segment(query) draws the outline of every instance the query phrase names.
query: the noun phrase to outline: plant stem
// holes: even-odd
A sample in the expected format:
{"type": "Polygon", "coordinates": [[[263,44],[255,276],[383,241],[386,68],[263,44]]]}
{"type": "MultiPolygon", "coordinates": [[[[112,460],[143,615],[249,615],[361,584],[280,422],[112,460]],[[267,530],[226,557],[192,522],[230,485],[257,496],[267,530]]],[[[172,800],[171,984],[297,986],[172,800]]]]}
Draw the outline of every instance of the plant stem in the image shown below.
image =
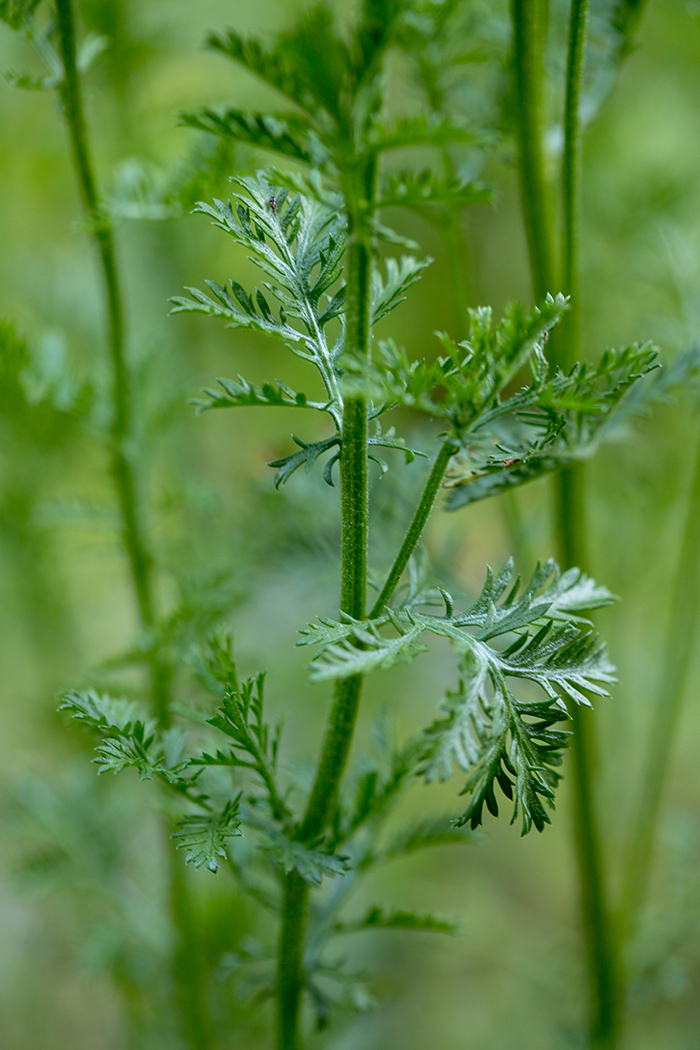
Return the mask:
{"type": "MultiPolygon", "coordinates": [[[[618,941],[610,910],[594,791],[596,758],[595,726],[588,711],[573,705],[572,782],[575,836],[588,971],[590,1009],[589,1024],[591,1046],[612,1048],[618,1045],[622,1015],[623,988],[618,941]]],[[[570,310],[553,344],[553,362],[567,372],[580,357],[581,339],[581,308],[578,239],[580,208],[579,196],[581,161],[580,93],[589,0],[572,0],[569,25],[564,124],[564,150],[562,168],[563,229],[562,234],[563,290],[570,298],[570,310]]],[[[584,469],[581,464],[562,470],[555,480],[556,524],[560,560],[563,568],[575,565],[586,567],[586,518],[584,469]]]]}
{"type": "MultiPolygon", "coordinates": [[[[341,545],[341,612],[357,619],[365,619],[368,534],[367,407],[364,396],[352,396],[343,405],[342,448],[340,463],[341,545]]],[[[309,886],[295,870],[284,878],[282,917],[279,940],[276,990],[277,1004],[276,1050],[300,1050],[300,1012],[304,981],[304,954],[308,908],[309,886]]],[[[333,702],[327,723],[315,780],[298,834],[301,841],[312,842],[321,835],[334,808],[351,746],[363,682],[361,674],[336,682],[333,702]]],[[[348,217],[346,350],[360,360],[368,357],[370,345],[370,285],[371,259],[365,210],[361,211],[356,202],[363,199],[365,209],[370,209],[375,196],[375,165],[372,159],[360,173],[359,186],[352,182],[344,187],[348,217]]]]}
{"type": "MultiPolygon", "coordinates": [[[[618,1043],[622,994],[616,938],[611,920],[593,788],[595,753],[594,726],[585,712],[574,707],[572,749],[573,821],[589,988],[589,1026],[591,1047],[613,1049],[618,1043]]],[[[516,86],[518,105],[519,157],[521,196],[534,293],[537,299],[553,291],[554,257],[542,146],[542,95],[544,36],[542,29],[545,15],[541,0],[512,0],[516,86]]],[[[551,341],[553,363],[563,368],[578,358],[580,342],[577,233],[579,220],[578,194],[581,145],[579,112],[581,76],[588,7],[588,0],[572,0],[569,28],[565,110],[565,141],[562,177],[563,212],[563,263],[564,291],[572,295],[573,315],[551,341]]],[[[581,469],[564,470],[555,480],[555,526],[559,560],[562,566],[585,566],[585,501],[581,469]]]]}
{"type": "Polygon", "coordinates": [[[458,329],[458,339],[467,339],[470,327],[469,302],[472,298],[472,283],[466,239],[461,227],[462,221],[462,210],[454,207],[447,210],[443,226],[443,237],[447,253],[447,258],[458,329]]]}
{"type": "Polygon", "coordinates": [[[661,803],[674,741],[677,731],[697,636],[700,595],[700,443],[699,439],[690,491],[682,545],[676,569],[664,655],[643,772],[642,786],[634,821],[624,887],[623,906],[626,934],[632,934],[647,892],[653,857],[653,844],[659,821],[661,803]]]}
{"type": "Polygon", "coordinates": [[[546,14],[546,0],[510,0],[513,29],[513,48],[519,165],[520,195],[535,299],[540,300],[553,290],[554,254],[543,151],[543,73],[546,14]]]}
{"type": "Polygon", "coordinates": [[[449,461],[457,448],[445,442],[441,447],[435,460],[420,501],[407,531],[406,535],[385,583],[370,613],[370,618],[376,618],[382,613],[390,600],[413,553],[420,539],[437,497],[449,461]]]}
{"type": "MultiPolygon", "coordinates": [[[[618,1045],[622,1016],[623,988],[618,939],[609,904],[594,792],[596,765],[595,725],[589,710],[574,705],[571,714],[573,730],[571,749],[572,763],[572,795],[575,845],[580,888],[580,899],[589,988],[589,1019],[590,1045],[601,1050],[613,1050],[618,1045]]],[[[579,467],[561,472],[557,479],[556,498],[558,557],[563,568],[575,565],[585,568],[583,471],[579,467]]]]}
{"type": "MultiPolygon", "coordinates": [[[[84,109],[81,82],[77,64],[75,18],[73,0],[56,0],[59,45],[64,74],[59,91],[70,139],[73,161],[82,203],[100,259],[108,325],[108,343],[112,374],[111,468],[120,511],[123,543],[127,553],[142,632],[150,643],[149,672],[154,712],[162,728],[170,725],[171,667],[162,657],[153,638],[156,622],[153,594],[153,562],[142,517],[132,451],[132,419],[130,380],[125,349],[123,298],[111,223],[100,199],[92,161],[84,109]]],[[[173,958],[173,965],[177,1002],[183,1034],[192,1050],[206,1050],[211,1044],[210,1029],[204,1001],[201,970],[196,964],[197,952],[189,897],[182,865],[174,850],[167,849],[170,867],[170,906],[178,941],[173,958]]]]}
{"type": "MultiPolygon", "coordinates": [[[[458,340],[468,339],[470,328],[469,304],[473,299],[473,288],[469,249],[462,223],[463,209],[459,206],[448,206],[445,210],[443,225],[443,237],[447,251],[448,268],[452,285],[452,291],[458,328],[458,340]]],[[[447,179],[456,179],[457,174],[453,160],[446,147],[443,151],[443,165],[447,179]]],[[[438,111],[438,106],[433,102],[433,109],[438,111]]]]}

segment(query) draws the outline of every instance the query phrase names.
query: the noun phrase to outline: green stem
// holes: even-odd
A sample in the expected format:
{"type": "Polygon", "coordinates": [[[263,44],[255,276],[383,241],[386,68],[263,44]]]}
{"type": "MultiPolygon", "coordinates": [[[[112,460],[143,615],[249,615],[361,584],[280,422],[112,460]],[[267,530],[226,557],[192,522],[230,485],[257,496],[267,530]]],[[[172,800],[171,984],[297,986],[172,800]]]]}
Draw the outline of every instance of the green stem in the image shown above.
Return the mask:
{"type": "Polygon", "coordinates": [[[472,283],[466,239],[462,231],[462,216],[461,209],[449,208],[446,215],[443,236],[447,253],[447,259],[458,328],[458,339],[468,339],[470,328],[469,302],[473,299],[472,283]]]}
{"type": "Polygon", "coordinates": [[[567,339],[561,339],[559,345],[562,349],[561,360],[554,362],[567,372],[579,358],[581,338],[581,300],[580,296],[578,232],[580,221],[581,146],[582,140],[579,115],[582,72],[588,9],[588,0],[572,0],[570,16],[564,118],[564,146],[562,164],[562,210],[563,226],[562,263],[564,292],[570,297],[570,308],[563,321],[567,339]]]}
{"type": "Polygon", "coordinates": [[[394,592],[423,533],[436,499],[450,459],[457,449],[445,442],[441,447],[435,460],[420,501],[407,531],[406,535],[385,583],[370,613],[370,618],[376,618],[384,611],[394,592]]]}
{"type": "Polygon", "coordinates": [[[633,934],[638,915],[646,897],[653,857],[653,845],[658,827],[662,797],[687,686],[688,674],[696,647],[700,596],[700,444],[699,440],[689,496],[683,541],[678,560],[672,595],[665,650],[643,772],[643,780],[634,821],[624,889],[624,916],[626,933],[633,934]]]}
{"type": "MultiPolygon", "coordinates": [[[[623,986],[617,934],[611,915],[594,791],[596,758],[595,724],[589,712],[575,706],[573,711],[572,784],[574,826],[589,987],[589,1020],[590,1040],[593,1047],[614,1048],[619,1042],[623,1003],[623,986]]],[[[563,290],[570,298],[571,308],[552,344],[553,362],[567,372],[579,358],[581,347],[581,307],[578,238],[580,219],[580,185],[582,137],[580,123],[580,93],[589,0],[572,0],[569,25],[564,124],[564,149],[562,167],[563,228],[562,233],[563,290]]],[[[555,480],[556,520],[560,563],[563,567],[587,565],[585,479],[582,464],[563,470],[555,480]]]]}
{"type": "MultiPolygon", "coordinates": [[[[610,913],[593,788],[595,761],[594,726],[585,712],[573,709],[572,768],[573,822],[589,988],[589,1021],[591,1046],[612,1050],[618,1043],[622,992],[616,939],[610,913]]],[[[542,95],[545,9],[540,0],[512,0],[514,35],[514,58],[518,104],[519,161],[522,204],[534,293],[537,299],[553,291],[554,257],[542,145],[542,95]]],[[[578,192],[581,149],[581,133],[579,116],[581,76],[588,7],[587,0],[572,0],[569,29],[565,111],[565,141],[562,177],[563,211],[563,261],[564,291],[574,293],[573,314],[551,342],[553,363],[564,368],[578,358],[580,342],[577,233],[579,221],[578,192]]],[[[555,522],[559,560],[563,567],[585,565],[585,505],[582,473],[577,467],[558,474],[555,486],[555,522]]]]}
{"type": "MultiPolygon", "coordinates": [[[[139,505],[137,480],[133,464],[130,378],[126,359],[123,302],[112,228],[107,212],[101,203],[93,167],[77,61],[75,18],[73,0],[56,0],[58,35],[64,74],[59,88],[80,195],[100,260],[108,325],[108,343],[112,374],[111,469],[120,509],[123,543],[127,553],[142,632],[152,644],[149,663],[152,702],[157,719],[162,727],[170,726],[171,666],[162,657],[153,641],[156,622],[153,594],[153,562],[139,505]]],[[[191,1050],[207,1050],[211,1045],[210,1027],[205,1006],[201,970],[196,964],[197,953],[191,906],[182,865],[174,850],[168,849],[170,868],[170,905],[178,940],[173,959],[173,966],[178,1007],[183,1033],[191,1050]]]]}
{"type": "Polygon", "coordinates": [[[544,0],[511,0],[511,11],[513,26],[513,48],[519,165],[520,194],[532,279],[534,296],[538,301],[553,291],[554,261],[553,239],[545,173],[543,146],[543,72],[545,33],[547,6],[544,0]]]}
{"type": "MultiPolygon", "coordinates": [[[[573,727],[571,750],[572,770],[571,783],[574,835],[579,881],[580,902],[588,980],[590,1045],[601,1050],[613,1050],[618,1045],[622,1015],[623,987],[617,933],[611,914],[595,799],[596,755],[595,725],[590,710],[575,705],[571,712],[573,727]]],[[[584,473],[579,467],[561,472],[557,479],[556,497],[558,558],[562,567],[577,566],[586,568],[584,473]]]]}
{"type": "MultiPolygon", "coordinates": [[[[462,207],[446,206],[443,227],[443,236],[447,252],[448,268],[452,285],[452,292],[458,326],[458,340],[468,339],[471,325],[469,310],[469,303],[473,301],[473,285],[469,250],[462,223],[463,211],[462,207]]],[[[447,179],[454,179],[457,173],[450,152],[445,148],[443,152],[443,165],[447,179]]],[[[439,112],[439,107],[434,103],[433,109],[439,112]]]]}
{"type": "Polygon", "coordinates": [[[125,354],[124,317],[121,288],[110,221],[100,202],[91,156],[83,103],[80,76],[77,68],[75,24],[72,0],[57,0],[59,39],[64,75],[59,91],[70,136],[71,148],[80,194],[100,260],[108,320],[108,342],[112,373],[112,470],[121,512],[123,541],[130,561],[131,573],[140,615],[144,627],[151,629],[154,621],[151,581],[152,560],[144,539],[143,529],[139,517],[136,482],[128,448],[131,426],[129,377],[125,354]]]}
{"type": "MultiPolygon", "coordinates": [[[[340,463],[341,545],[341,612],[357,619],[365,618],[368,534],[367,405],[363,396],[352,396],[343,405],[342,448],[340,463]]],[[[309,885],[293,870],[284,879],[282,917],[279,940],[276,990],[277,1010],[276,1050],[300,1050],[300,1013],[304,981],[304,955],[308,909],[309,885]]],[[[333,811],[352,742],[363,681],[362,676],[357,675],[336,682],[333,702],[327,723],[315,780],[298,834],[301,841],[312,842],[322,834],[333,811]]],[[[359,185],[352,182],[344,188],[349,217],[349,231],[347,256],[346,349],[360,360],[368,357],[370,348],[370,285],[371,259],[365,212],[352,205],[362,199],[368,209],[375,196],[375,166],[372,160],[360,172],[359,185]]]]}

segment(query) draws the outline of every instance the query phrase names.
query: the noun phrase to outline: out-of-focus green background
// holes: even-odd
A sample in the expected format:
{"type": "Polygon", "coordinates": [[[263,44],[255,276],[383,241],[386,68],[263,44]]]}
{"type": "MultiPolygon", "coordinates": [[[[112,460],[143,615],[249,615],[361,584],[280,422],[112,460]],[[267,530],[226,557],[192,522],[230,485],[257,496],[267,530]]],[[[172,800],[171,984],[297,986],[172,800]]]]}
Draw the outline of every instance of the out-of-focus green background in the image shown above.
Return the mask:
{"type": "MultiPolygon", "coordinates": [[[[134,617],[101,441],[36,395],[36,405],[23,403],[10,375],[0,368],[0,788],[3,798],[0,832],[0,1045],[7,1050],[116,1050],[174,1045],[158,1020],[159,972],[171,936],[160,903],[164,875],[153,788],[129,776],[96,778],[88,743],[56,714],[56,693],[131,643],[134,617]]],[[[185,285],[247,272],[246,264],[202,218],[182,214],[161,222],[124,218],[116,233],[126,279],[130,350],[159,431],[152,453],[154,520],[163,565],[162,602],[175,602],[172,566],[190,588],[218,585],[235,594],[231,622],[244,671],[268,667],[272,708],[286,717],[285,757],[301,768],[312,756],[328,701],[326,689],[306,684],[306,652],[294,649],[297,629],[318,613],[332,615],[336,599],[335,497],[317,475],[298,477],[276,494],[266,462],[290,449],[287,417],[267,410],[196,414],[186,401],[218,374],[294,381],[300,364],[259,336],[227,332],[211,320],[168,318],[167,298],[185,285]]],[[[381,1006],[322,1037],[333,1048],[531,1050],[581,1046],[584,991],[566,781],[551,829],[521,841],[515,828],[489,818],[481,845],[443,848],[390,865],[366,890],[367,900],[433,910],[458,919],[464,932],[456,939],[410,933],[362,934],[346,951],[358,966],[375,970],[381,1006]]],[[[634,50],[585,144],[583,276],[585,353],[649,338],[659,343],[666,361],[699,335],[700,311],[700,20],[695,4],[682,0],[651,0],[634,50]]],[[[698,425],[696,400],[681,395],[600,453],[590,471],[592,572],[623,599],[597,619],[621,676],[611,700],[599,702],[601,808],[614,884],[638,786],[698,425]]],[[[83,0],[84,27],[111,39],[88,78],[89,117],[101,181],[123,195],[145,163],[183,170],[203,143],[174,120],[178,110],[203,104],[264,105],[270,96],[251,78],[200,47],[205,30],[230,24],[243,31],[278,30],[299,5],[262,1],[83,0]]],[[[78,383],[103,369],[103,332],[94,257],[81,226],[75,186],[54,95],[0,87],[0,318],[13,322],[49,374],[67,359],[78,383]]],[[[700,1041],[700,730],[698,666],[694,667],[667,792],[651,905],[635,950],[629,1047],[695,1049],[700,1041]]],[[[472,305],[530,298],[512,151],[505,145],[481,175],[497,189],[496,204],[467,211],[462,218],[470,255],[472,305]]],[[[227,875],[190,872],[211,957],[223,960],[213,979],[219,1021],[230,1048],[265,1046],[264,1016],[234,996],[224,960],[254,933],[259,919],[238,897],[227,875]]],[[[468,593],[510,553],[504,508],[495,500],[433,521],[427,545],[454,587],[468,593]]],[[[418,355],[436,352],[435,328],[459,334],[443,246],[433,224],[403,212],[395,224],[436,261],[384,328],[418,355]]],[[[359,732],[359,751],[384,708],[394,708],[400,734],[429,722],[449,673],[438,648],[415,664],[372,682],[359,732]]],[[[517,504],[526,526],[521,553],[528,560],[552,553],[546,482],[524,489],[517,504]]],[[[373,487],[373,518],[398,530],[411,505],[390,475],[373,487]]],[[[417,812],[453,809],[456,782],[414,790],[407,805],[417,812]]],[[[32,59],[3,26],[0,67],[22,70],[32,59]]],[[[210,193],[225,196],[224,173],[213,174],[210,193]]],[[[249,153],[229,161],[251,167],[249,153]]]]}

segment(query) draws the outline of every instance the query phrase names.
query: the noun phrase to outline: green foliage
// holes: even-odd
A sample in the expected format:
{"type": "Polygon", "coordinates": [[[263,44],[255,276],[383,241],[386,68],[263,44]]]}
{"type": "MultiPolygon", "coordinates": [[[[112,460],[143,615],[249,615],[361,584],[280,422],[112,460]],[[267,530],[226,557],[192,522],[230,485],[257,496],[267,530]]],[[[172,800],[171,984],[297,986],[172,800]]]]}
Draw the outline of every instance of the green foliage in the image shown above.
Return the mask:
{"type": "Polygon", "coordinates": [[[601,442],[614,432],[627,415],[626,395],[638,380],[655,368],[656,351],[648,346],[633,346],[619,352],[607,351],[595,366],[577,365],[567,377],[559,374],[549,379],[543,371],[528,389],[520,392],[493,413],[485,413],[486,432],[479,426],[465,434],[464,453],[466,465],[455,464],[448,483],[453,487],[446,506],[452,510],[534,479],[594,454],[601,442]]]}
{"type": "Polygon", "coordinates": [[[380,907],[374,906],[360,919],[350,922],[337,924],[334,931],[338,934],[357,932],[368,929],[385,929],[408,930],[420,932],[426,932],[454,934],[458,932],[458,926],[453,922],[427,914],[418,914],[410,911],[398,910],[386,911],[380,907]]]}
{"type": "Polygon", "coordinates": [[[475,135],[472,127],[464,123],[459,123],[437,118],[429,114],[398,119],[386,128],[374,127],[368,132],[368,144],[371,151],[376,154],[395,149],[418,146],[444,147],[454,142],[469,143],[475,141],[475,135]]]}
{"type": "Polygon", "coordinates": [[[280,338],[298,355],[314,363],[320,372],[330,398],[337,389],[332,367],[341,346],[340,341],[329,347],[324,331],[325,325],[337,315],[342,304],[341,289],[331,296],[326,293],[340,278],[344,239],[343,220],[317,202],[297,195],[290,198],[286,188],[277,189],[261,174],[254,178],[234,180],[247,192],[235,196],[236,208],[217,200],[214,207],[202,203],[196,209],[213,217],[215,225],[229,234],[252,253],[252,259],[271,280],[264,282],[265,289],[280,304],[276,313],[258,288],[251,297],[236,281],[229,282],[232,294],[214,282],[207,282],[215,298],[195,289],[189,289],[192,299],[174,298],[174,312],[196,312],[221,317],[232,327],[254,328],[280,338]],[[291,324],[287,317],[302,322],[302,331],[291,324]]]}
{"type": "Polygon", "coordinates": [[[275,819],[285,821],[287,814],[286,806],[279,795],[276,783],[278,750],[281,731],[281,722],[271,729],[264,719],[264,673],[239,684],[236,666],[232,653],[230,636],[215,636],[210,643],[207,666],[210,678],[223,693],[223,704],[208,723],[228,738],[230,751],[226,754],[218,750],[215,756],[205,752],[190,759],[191,766],[210,766],[219,765],[245,768],[255,772],[263,785],[275,819]]]}
{"type": "MultiPolygon", "coordinates": [[[[543,353],[547,337],[567,306],[564,298],[550,299],[527,312],[518,303],[511,306],[503,320],[495,326],[489,309],[470,310],[472,329],[468,340],[460,344],[441,336],[447,354],[430,363],[424,360],[413,361],[391,340],[380,341],[371,365],[363,371],[344,361],[351,374],[345,384],[365,390],[384,412],[398,406],[408,407],[449,424],[448,440],[461,447],[461,453],[450,469],[447,508],[452,510],[542,476],[589,455],[648,399],[659,398],[673,381],[664,377],[661,388],[637,386],[639,380],[656,368],[656,351],[649,345],[605,352],[596,365],[577,364],[568,375],[551,369],[543,353]],[[526,365],[530,370],[530,383],[512,393],[512,385],[526,365]]],[[[691,357],[679,366],[679,381],[685,384],[696,367],[691,357]]]]}
{"type": "Polygon", "coordinates": [[[378,203],[380,207],[402,206],[409,207],[448,202],[453,205],[461,205],[490,202],[492,194],[489,190],[477,184],[464,183],[456,179],[437,179],[429,169],[417,174],[409,173],[401,173],[392,175],[381,195],[378,203]]]}
{"type": "Polygon", "coordinates": [[[567,736],[550,726],[567,718],[565,701],[590,705],[586,693],[607,696],[606,686],[614,681],[613,669],[594,633],[573,623],[581,613],[608,604],[613,597],[575,569],[562,575],[552,562],[539,567],[522,592],[511,561],[496,577],[490,570],[481,594],[466,612],[437,617],[416,611],[422,599],[389,609],[375,620],[335,622],[326,619],[302,631],[302,643],[319,647],[312,666],[312,680],[336,679],[392,667],[399,662],[411,660],[428,647],[420,640],[427,632],[448,638],[457,656],[460,684],[443,702],[448,717],[434,722],[426,731],[428,742],[420,765],[427,780],[449,777],[453,761],[470,775],[464,790],[470,801],[458,822],[479,826],[484,802],[495,816],[498,811],[493,788],[496,782],[514,803],[514,819],[521,813],[523,835],[534,825],[540,832],[550,819],[541,798],[552,804],[562,752],[567,736]],[[510,678],[538,685],[547,699],[537,702],[518,700],[507,684],[510,678]],[[507,645],[502,650],[491,644],[501,637],[507,645]]]}
{"type": "MultiPolygon", "coordinates": [[[[294,436],[295,450],[271,462],[276,489],[326,456],[323,477],[331,487],[340,466],[343,593],[364,588],[368,460],[387,470],[378,450],[401,451],[407,463],[437,450],[433,468],[377,605],[375,616],[324,618],[302,631],[302,643],[316,646],[310,679],[334,684],[334,701],[309,799],[307,779],[282,759],[281,723],[268,721],[263,672],[241,680],[228,635],[214,632],[204,648],[197,644],[232,607],[216,586],[193,588],[165,615],[157,607],[159,553],[152,553],[146,527],[149,509],[134,497],[147,481],[136,473],[142,431],[150,430],[129,390],[139,375],[122,353],[114,261],[105,265],[115,383],[109,415],[138,421],[117,434],[112,451],[123,537],[141,617],[140,635],[125,655],[102,665],[101,674],[131,666],[133,695],[146,691],[136,675],[148,674],[151,706],[88,689],[65,693],[60,707],[95,736],[98,773],[136,769],[141,780],[156,780],[167,789],[175,844],[194,867],[228,871],[245,895],[281,919],[278,978],[260,982],[284,1004],[283,983],[291,979],[310,999],[321,1029],[339,1004],[369,1005],[363,978],[329,955],[328,944],[340,933],[385,929],[454,933],[455,924],[426,913],[372,906],[360,919],[345,918],[345,902],[364,874],[382,864],[432,846],[471,843],[486,810],[498,815],[497,787],[509,799],[524,834],[549,824],[569,732],[563,728],[572,707],[606,694],[615,672],[586,615],[611,603],[612,595],[575,567],[563,573],[549,560],[522,587],[511,560],[461,612],[414,556],[449,459],[447,509],[466,506],[588,457],[626,421],[700,373],[700,352],[691,349],[668,373],[656,372],[656,352],[647,344],[609,352],[562,375],[547,359],[547,339],[569,304],[552,293],[536,306],[511,305],[497,323],[489,306],[471,310],[469,337],[459,343],[442,334],[438,359],[414,360],[390,338],[375,341],[371,329],[401,303],[431,261],[412,255],[380,257],[379,243],[402,244],[402,237],[378,222],[380,208],[429,206],[428,214],[450,223],[464,206],[492,199],[475,176],[501,130],[497,86],[479,111],[464,104],[475,66],[505,55],[487,4],[363,0],[354,24],[338,25],[328,5],[318,3],[268,43],[229,31],[209,35],[208,45],[269,85],[288,105],[273,112],[203,108],[183,114],[181,123],[217,141],[183,173],[129,161],[118,170],[108,202],[97,200],[90,230],[104,261],[111,250],[109,217],[172,218],[190,203],[241,248],[264,276],[251,292],[233,278],[173,299],[173,312],[217,317],[228,327],[272,336],[318,371],[323,393],[308,395],[285,382],[222,378],[193,403],[198,408],[301,408],[328,414],[332,432],[313,441],[294,436]],[[343,777],[363,677],[418,658],[433,635],[447,640],[455,655],[457,685],[442,698],[440,716],[409,742],[381,740],[377,762],[362,758],[346,784],[343,777]],[[388,826],[388,819],[411,784],[450,778],[456,768],[465,775],[463,812],[388,826]],[[428,102],[422,114],[386,117],[383,62],[390,48],[401,48],[428,102]],[[233,176],[233,198],[203,202],[252,149],[288,159],[296,169],[233,176]],[[382,171],[385,152],[414,146],[439,152],[444,176],[427,169],[382,171]],[[396,409],[399,428],[417,415],[427,452],[414,448],[382,418],[396,409]]],[[[32,398],[78,416],[92,406],[92,388],[66,384],[66,367],[41,370],[9,330],[1,329],[4,366],[32,398]]],[[[57,60],[51,23],[41,31],[48,77],[15,79],[21,87],[59,87],[66,111],[68,63],[57,60]]],[[[37,4],[4,1],[0,16],[27,35],[37,4]]],[[[628,41],[638,4],[627,3],[608,18],[611,31],[628,41]]],[[[100,49],[101,42],[86,40],[77,63],[81,73],[100,49]]],[[[274,948],[239,952],[240,964],[273,959],[274,948]]],[[[295,1032],[279,1045],[299,1046],[295,1032]]]]}
{"type": "MultiPolygon", "coordinates": [[[[341,444],[339,435],[310,444],[305,443],[302,439],[292,435],[294,441],[299,447],[299,451],[288,456],[269,462],[268,465],[276,469],[274,481],[275,487],[278,488],[288,480],[296,470],[304,465],[307,474],[320,455],[341,444]]],[[[332,485],[331,469],[338,457],[336,455],[327,462],[324,472],[324,477],[328,484],[332,485]]]]}
{"type": "Polygon", "coordinates": [[[343,875],[350,870],[350,860],[347,856],[329,854],[321,850],[311,848],[303,843],[289,838],[273,828],[266,829],[267,841],[264,846],[271,854],[276,864],[280,865],[285,875],[295,870],[309,884],[320,885],[324,877],[343,875]]]}
{"type": "Polygon", "coordinates": [[[582,108],[582,118],[588,123],[596,119],[614,87],[622,65],[635,48],[634,37],[646,5],[646,0],[607,0],[602,4],[593,6],[591,13],[591,27],[587,73],[582,108]]]}
{"type": "Polygon", "coordinates": [[[177,828],[172,837],[177,839],[177,848],[186,850],[185,860],[198,868],[204,865],[213,873],[217,872],[221,858],[226,858],[227,854],[226,846],[230,838],[241,835],[240,825],[237,819],[239,798],[227,802],[219,813],[189,816],[178,821],[177,828]]]}
{"type": "Polygon", "coordinates": [[[10,26],[11,29],[18,30],[24,28],[33,17],[42,0],[0,0],[0,19],[10,26]]]}
{"type": "Polygon", "coordinates": [[[555,787],[560,779],[558,771],[568,734],[550,728],[568,717],[555,700],[526,703],[519,702],[508,688],[503,677],[491,674],[493,696],[487,697],[485,676],[460,680],[459,690],[448,693],[442,705],[449,715],[428,727],[425,772],[428,782],[437,776],[444,780],[450,775],[453,761],[469,775],[461,794],[468,796],[467,807],[458,819],[459,824],[470,823],[473,829],[482,823],[483,803],[495,817],[499,813],[494,789],[497,783],[507,798],[514,801],[512,823],[521,812],[523,836],[534,825],[541,832],[550,819],[544,803],[553,804],[555,787]]]}
{"type": "Polygon", "coordinates": [[[99,736],[101,740],[96,747],[97,756],[94,760],[100,773],[108,772],[119,773],[129,768],[136,768],[141,780],[157,779],[186,796],[194,784],[194,779],[185,775],[187,764],[181,753],[182,740],[176,730],[156,731],[156,722],[137,710],[135,703],[89,691],[69,691],[62,698],[59,710],[68,711],[76,721],[99,736]]]}
{"type": "Polygon", "coordinates": [[[226,110],[220,113],[206,108],[195,112],[181,114],[180,122],[185,126],[286,156],[310,164],[319,164],[323,158],[323,154],[309,122],[299,115],[292,113],[277,116],[248,113],[238,110],[226,110]]]}
{"type": "MultiPolygon", "coordinates": [[[[429,258],[420,261],[410,256],[403,256],[398,261],[392,258],[386,259],[386,279],[382,275],[378,268],[374,270],[371,291],[371,314],[372,324],[376,323],[405,299],[405,293],[419,278],[423,270],[433,261],[429,258]]],[[[348,363],[347,357],[342,364],[347,367],[348,363]]]]}

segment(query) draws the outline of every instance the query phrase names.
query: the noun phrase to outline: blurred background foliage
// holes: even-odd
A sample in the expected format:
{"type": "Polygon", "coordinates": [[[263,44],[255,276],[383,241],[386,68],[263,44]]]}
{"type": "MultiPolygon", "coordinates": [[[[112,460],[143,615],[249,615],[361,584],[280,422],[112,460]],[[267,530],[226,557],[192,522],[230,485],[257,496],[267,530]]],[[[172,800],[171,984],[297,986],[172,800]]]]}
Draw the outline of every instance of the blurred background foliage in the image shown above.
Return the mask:
{"type": "MultiPolygon", "coordinates": [[[[55,95],[0,86],[0,315],[4,320],[0,369],[0,642],[1,688],[0,1043],[8,1050],[114,1050],[178,1046],[168,1020],[167,958],[173,935],[162,905],[164,843],[150,786],[94,775],[89,746],[55,711],[60,686],[114,676],[109,661],[132,643],[134,616],[102,445],[92,430],[101,413],[103,329],[94,260],[84,232],[55,95]]],[[[207,104],[254,108],[269,99],[257,81],[200,47],[206,30],[229,24],[244,32],[279,30],[300,5],[289,2],[82,0],[83,29],[109,38],[88,79],[89,117],[101,181],[109,188],[126,286],[129,349],[138,372],[143,424],[139,454],[149,458],[163,603],[181,610],[181,630],[198,631],[186,610],[202,605],[231,622],[244,674],[271,664],[268,686],[272,710],[285,716],[286,755],[312,757],[328,699],[323,686],[307,686],[307,654],[294,648],[299,626],[336,606],[337,540],[333,495],[316,472],[274,492],[266,462],[290,451],[287,417],[255,409],[197,417],[186,401],[219,375],[294,382],[298,363],[254,333],[229,332],[196,318],[168,318],[167,298],[190,284],[246,272],[246,263],[217,232],[187,214],[194,200],[227,193],[226,175],[254,170],[265,158],[176,125],[177,111],[207,104]]],[[[396,862],[373,877],[372,898],[447,915],[460,922],[461,937],[363,932],[343,948],[358,970],[375,970],[380,1007],[320,1038],[330,1047],[502,1050],[582,1046],[583,976],[566,785],[551,830],[524,840],[505,822],[490,821],[480,844],[448,846],[396,862]]],[[[596,43],[606,3],[592,3],[591,100],[603,104],[585,139],[583,266],[585,352],[653,338],[666,361],[698,337],[700,314],[700,7],[684,0],[653,0],[615,86],[596,76],[596,43]]],[[[597,619],[621,676],[611,701],[600,702],[602,809],[615,877],[639,779],[698,429],[696,397],[682,394],[601,451],[590,470],[590,543],[593,574],[624,599],[597,619]]],[[[669,782],[651,900],[632,956],[630,1047],[697,1048],[700,1019],[700,782],[698,772],[700,667],[695,664],[669,782]]],[[[451,101],[490,130],[489,146],[449,158],[452,165],[494,187],[494,205],[476,205],[458,215],[467,249],[461,260],[467,305],[531,298],[509,126],[507,5],[474,1],[464,5],[468,61],[458,67],[451,101]]],[[[481,585],[484,563],[502,564],[514,535],[523,572],[551,552],[547,483],[538,481],[505,506],[499,499],[432,520],[427,546],[442,575],[467,594],[481,585]]],[[[224,870],[215,876],[190,870],[221,1048],[266,1046],[265,1025],[235,980],[237,959],[253,951],[262,918],[224,870]]],[[[417,356],[436,354],[435,328],[461,337],[465,316],[451,289],[449,241],[441,217],[400,212],[394,225],[436,260],[385,329],[417,356]]],[[[397,712],[395,731],[401,735],[430,719],[437,684],[449,684],[438,645],[420,664],[371,680],[358,738],[365,747],[389,700],[397,712]]],[[[391,473],[373,486],[373,516],[398,536],[412,504],[391,473]]],[[[391,68],[391,98],[397,112],[414,112],[426,97],[398,59],[391,68]]],[[[560,147],[561,47],[552,51],[549,148],[553,161],[560,147]]],[[[23,71],[33,61],[26,47],[5,30],[0,36],[0,67],[23,71]]],[[[434,811],[439,787],[417,788],[403,806],[434,811]]],[[[563,31],[567,4],[552,1],[553,35],[563,31]]],[[[426,165],[446,160],[426,150],[426,165]]]]}

